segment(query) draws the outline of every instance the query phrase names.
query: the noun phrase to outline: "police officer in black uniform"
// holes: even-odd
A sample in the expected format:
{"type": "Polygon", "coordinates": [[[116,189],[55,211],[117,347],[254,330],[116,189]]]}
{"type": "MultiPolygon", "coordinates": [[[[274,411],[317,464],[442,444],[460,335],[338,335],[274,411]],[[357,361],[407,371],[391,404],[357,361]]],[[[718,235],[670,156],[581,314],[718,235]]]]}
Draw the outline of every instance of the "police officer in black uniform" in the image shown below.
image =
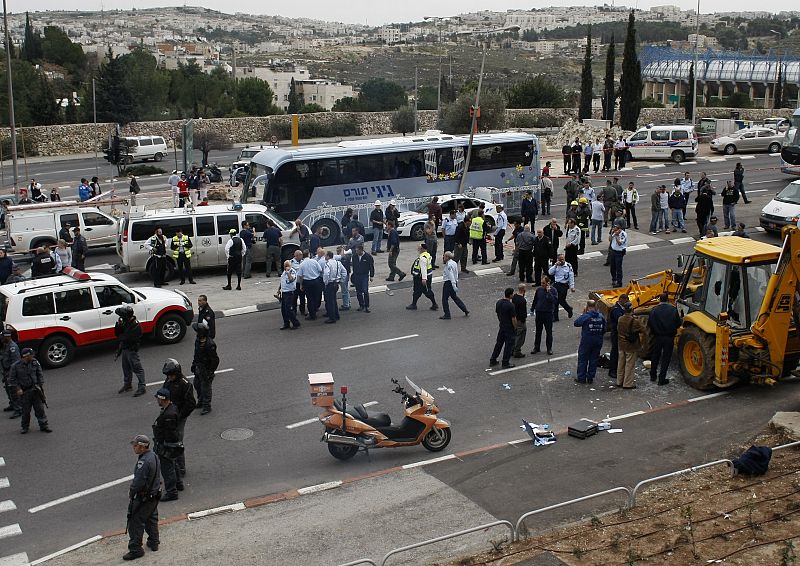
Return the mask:
{"type": "Polygon", "coordinates": [[[56,264],[54,259],[51,254],[48,246],[44,246],[37,249],[31,265],[31,278],[46,276],[55,273],[56,264]]]}
{"type": "Polygon", "coordinates": [[[134,394],[135,398],[145,393],[145,376],[138,352],[142,337],[142,331],[140,323],[136,318],[133,309],[130,305],[124,305],[114,311],[120,317],[115,325],[115,335],[119,341],[117,352],[117,357],[121,356],[124,384],[117,393],[121,394],[132,390],[132,377],[135,372],[138,382],[137,390],[134,394]]]}
{"type": "Polygon", "coordinates": [[[34,351],[30,348],[24,348],[21,353],[21,359],[12,365],[9,373],[8,385],[14,387],[21,406],[21,433],[26,434],[29,428],[31,407],[33,409],[41,431],[46,433],[53,432],[49,427],[44,408],[45,404],[43,372],[40,364],[34,357],[34,351]]]}
{"type": "Polygon", "coordinates": [[[195,374],[194,385],[197,394],[198,404],[202,406],[201,415],[205,415],[211,412],[212,386],[215,372],[219,364],[219,359],[215,342],[208,336],[208,328],[203,322],[191,324],[197,334],[191,370],[195,374]]]}
{"type": "Polygon", "coordinates": [[[611,347],[610,360],[609,377],[613,379],[617,379],[617,365],[619,357],[619,350],[617,326],[619,320],[625,313],[625,305],[629,303],[629,299],[627,294],[622,294],[615,305],[611,310],[609,314],[609,325],[611,333],[611,347]]]}
{"type": "Polygon", "coordinates": [[[178,408],[170,401],[170,390],[163,386],[155,395],[161,410],[152,427],[153,432],[154,450],[159,459],[164,480],[165,493],[161,501],[172,501],[178,499],[177,486],[177,457],[182,450],[182,446],[179,441],[178,428],[178,408]]]}
{"type": "MultiPolygon", "coordinates": [[[[184,433],[186,421],[197,405],[192,385],[184,375],[181,366],[177,360],[170,358],[165,361],[162,372],[166,377],[163,387],[169,390],[171,403],[176,406],[178,413],[178,442],[183,443],[184,433]]],[[[186,469],[184,452],[182,451],[176,458],[177,468],[177,482],[176,486],[178,491],[183,491],[183,483],[181,478],[185,475],[186,469]]]]}
{"type": "Polygon", "coordinates": [[[215,314],[212,308],[208,304],[207,296],[203,294],[198,296],[198,317],[197,322],[205,322],[208,328],[208,336],[213,339],[215,338],[215,314]]]}
{"type": "Polygon", "coordinates": [[[13,412],[9,418],[14,419],[21,416],[21,406],[16,394],[16,388],[10,385],[8,381],[12,365],[21,359],[19,347],[12,339],[12,332],[6,329],[2,331],[0,339],[0,371],[2,371],[2,379],[7,396],[9,400],[9,406],[3,409],[4,412],[13,412]]]}
{"type": "Polygon", "coordinates": [[[159,460],[150,449],[150,439],[145,435],[137,435],[131,442],[134,452],[138,457],[134,472],[134,476],[129,489],[129,501],[127,517],[127,529],[129,536],[128,552],[123,556],[123,560],[134,560],[143,556],[142,539],[145,531],[148,535],[147,546],[154,551],[158,550],[160,542],[158,526],[158,505],[161,493],[161,473],[159,460]]]}
{"type": "Polygon", "coordinates": [[[660,303],[649,314],[647,324],[652,337],[650,380],[657,381],[657,385],[667,385],[669,381],[666,376],[673,352],[675,336],[682,323],[681,318],[676,307],[669,302],[669,296],[664,292],[660,297],[660,303]]]}

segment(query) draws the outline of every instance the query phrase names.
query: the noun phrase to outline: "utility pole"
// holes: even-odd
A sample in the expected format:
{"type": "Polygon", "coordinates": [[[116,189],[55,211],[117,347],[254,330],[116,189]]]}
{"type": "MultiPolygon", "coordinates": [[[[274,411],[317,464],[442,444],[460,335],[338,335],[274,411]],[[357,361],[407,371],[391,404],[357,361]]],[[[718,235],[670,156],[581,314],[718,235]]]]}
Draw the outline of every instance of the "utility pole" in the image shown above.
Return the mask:
{"type": "Polygon", "coordinates": [[[14,107],[13,89],[11,59],[10,51],[11,47],[10,36],[8,28],[7,15],[6,0],[3,0],[3,14],[4,28],[7,74],[9,122],[10,126],[11,150],[13,174],[14,192],[15,196],[19,197],[18,176],[18,161],[16,139],[16,131],[14,107]]]}
{"type": "Polygon", "coordinates": [[[694,69],[692,91],[694,98],[692,102],[692,107],[691,124],[693,127],[696,123],[697,91],[697,78],[699,70],[698,67],[698,47],[700,23],[699,21],[700,7],[700,0],[697,0],[696,23],[696,29],[694,46],[693,65],[694,69]]]}
{"type": "Polygon", "coordinates": [[[95,143],[95,175],[99,177],[98,152],[97,127],[96,97],[96,90],[95,79],[93,76],[92,81],[92,90],[93,112],[94,135],[95,143]]]}
{"type": "Polygon", "coordinates": [[[414,111],[414,134],[417,135],[418,125],[418,69],[419,68],[415,67],[415,78],[414,111]]]}
{"type": "Polygon", "coordinates": [[[437,94],[437,119],[439,113],[441,110],[441,87],[442,71],[442,67],[441,54],[439,57],[439,71],[438,75],[437,94]]]}

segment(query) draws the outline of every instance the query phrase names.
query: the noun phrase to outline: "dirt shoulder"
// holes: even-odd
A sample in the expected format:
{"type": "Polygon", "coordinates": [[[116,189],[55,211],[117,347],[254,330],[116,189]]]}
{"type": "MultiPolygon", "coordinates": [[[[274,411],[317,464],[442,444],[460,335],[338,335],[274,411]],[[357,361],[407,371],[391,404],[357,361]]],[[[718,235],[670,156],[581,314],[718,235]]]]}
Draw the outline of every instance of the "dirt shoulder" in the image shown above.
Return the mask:
{"type": "MultiPolygon", "coordinates": [[[[736,476],[731,478],[726,467],[711,468],[659,483],[637,496],[637,506],[633,509],[590,518],[511,545],[498,544],[501,550],[453,561],[446,566],[471,566],[476,565],[509,566],[515,564],[530,566],[551,566],[564,564],[572,566],[601,565],[667,564],[696,565],[714,563],[744,566],[790,566],[800,562],[800,450],[788,449],[773,453],[769,471],[761,477],[736,476]]],[[[767,432],[752,440],[755,445],[775,446],[792,441],[779,434],[767,432]]]]}

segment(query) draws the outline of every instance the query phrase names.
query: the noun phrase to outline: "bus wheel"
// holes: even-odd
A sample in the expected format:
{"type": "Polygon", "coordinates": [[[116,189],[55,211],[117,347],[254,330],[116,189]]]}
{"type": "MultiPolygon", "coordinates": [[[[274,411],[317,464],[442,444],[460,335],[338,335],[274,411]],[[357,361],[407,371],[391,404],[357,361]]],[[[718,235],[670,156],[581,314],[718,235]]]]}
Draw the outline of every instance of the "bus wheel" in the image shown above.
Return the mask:
{"type": "Polygon", "coordinates": [[[322,247],[328,247],[339,243],[340,237],[340,228],[338,222],[334,219],[328,218],[324,218],[316,221],[312,228],[312,232],[316,232],[318,228],[321,228],[320,237],[322,247]]]}
{"type": "MultiPolygon", "coordinates": [[[[281,250],[281,257],[282,263],[288,260],[293,259],[295,251],[300,249],[299,247],[292,245],[284,245],[281,250]]],[[[282,265],[278,269],[279,273],[282,273],[283,269],[282,265]]]]}

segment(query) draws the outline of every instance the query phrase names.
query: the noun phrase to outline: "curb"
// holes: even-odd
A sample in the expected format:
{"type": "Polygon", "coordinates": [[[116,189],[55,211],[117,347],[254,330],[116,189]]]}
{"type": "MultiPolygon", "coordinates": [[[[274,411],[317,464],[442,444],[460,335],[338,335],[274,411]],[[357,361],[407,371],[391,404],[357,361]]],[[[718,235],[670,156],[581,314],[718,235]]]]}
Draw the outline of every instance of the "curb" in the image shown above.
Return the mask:
{"type": "MultiPolygon", "coordinates": [[[[409,469],[418,468],[448,460],[462,460],[469,456],[480,454],[507,447],[515,447],[520,444],[532,442],[529,438],[522,438],[436,457],[404,465],[395,466],[347,478],[248,499],[238,502],[209,509],[180,514],[159,520],[159,527],[183,521],[189,521],[225,513],[232,513],[264,506],[274,503],[291,500],[300,497],[351,485],[363,480],[384,476],[409,469]]],[[[723,391],[679,401],[606,419],[610,423],[638,416],[652,414],[689,406],[697,402],[727,396],[729,392],[723,391]]],[[[32,562],[31,564],[40,564],[96,542],[125,534],[124,528],[99,534],[87,540],[32,562]]],[[[567,434],[567,427],[554,431],[557,436],[567,434]]]]}

